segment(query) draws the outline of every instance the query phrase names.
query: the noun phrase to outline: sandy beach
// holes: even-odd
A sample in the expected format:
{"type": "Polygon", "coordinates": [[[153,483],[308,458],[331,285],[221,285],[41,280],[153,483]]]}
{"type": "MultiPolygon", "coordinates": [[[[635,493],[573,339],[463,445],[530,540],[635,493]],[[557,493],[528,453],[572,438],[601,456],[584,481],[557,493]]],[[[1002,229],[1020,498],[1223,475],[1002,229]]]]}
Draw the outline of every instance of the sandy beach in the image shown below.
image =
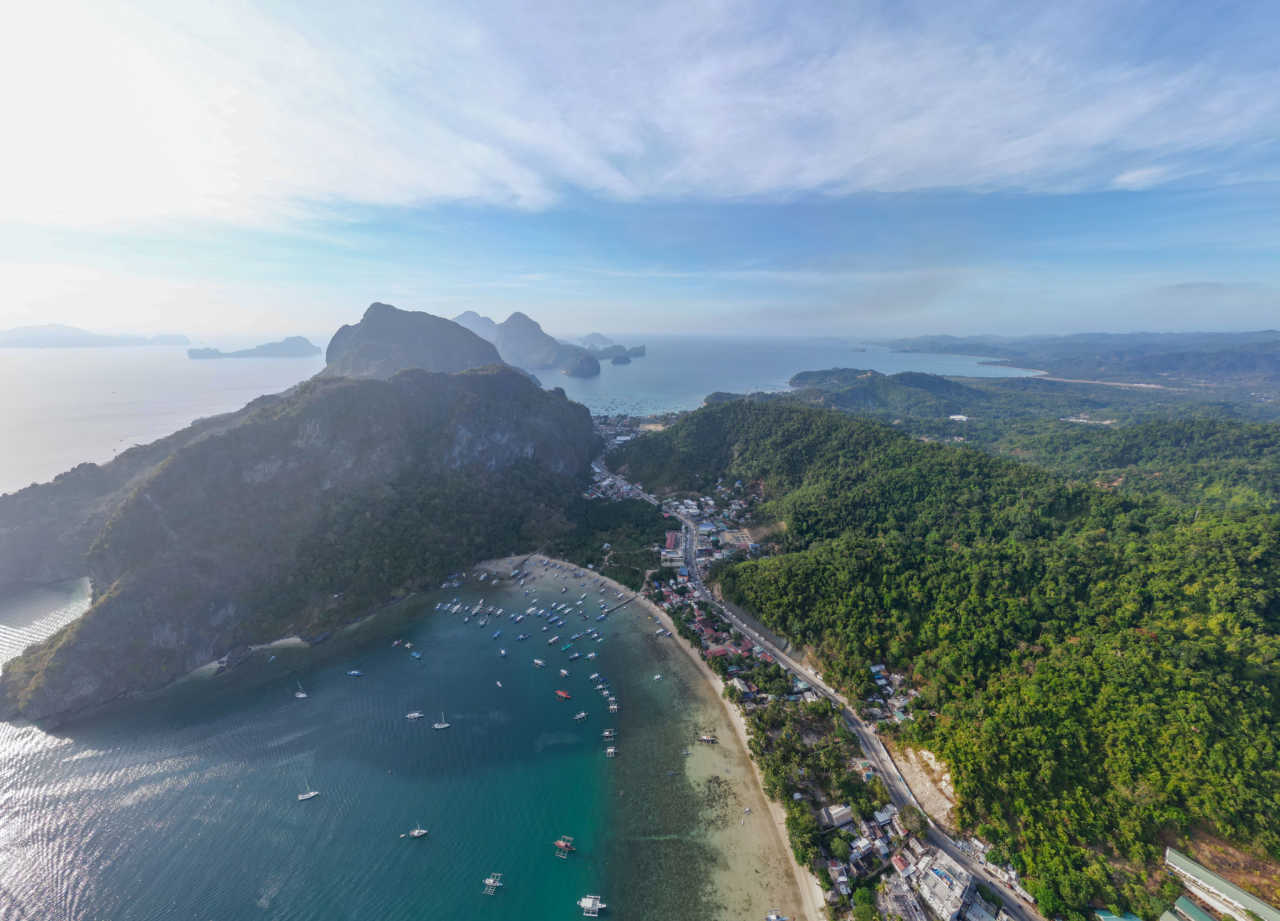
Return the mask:
{"type": "MultiPolygon", "coordinates": [[[[660,655],[676,667],[688,670],[695,679],[689,684],[698,698],[689,703],[698,710],[703,730],[719,738],[719,745],[691,745],[691,756],[685,760],[687,778],[716,805],[709,810],[708,841],[720,857],[712,881],[725,919],[763,918],[773,908],[798,921],[820,921],[825,917],[822,891],[813,876],[793,859],[785,829],[785,810],[765,796],[759,771],[749,754],[747,728],[741,712],[724,698],[722,681],[681,637],[664,638],[660,655]]],[[[562,569],[546,573],[541,565],[542,556],[504,558],[484,562],[479,566],[504,579],[527,559],[529,576],[538,582],[557,583],[564,574],[601,581],[626,599],[635,594],[625,586],[561,560],[550,560],[562,569]]],[[[667,613],[638,594],[623,610],[634,609],[634,615],[645,616],[675,633],[674,623],[667,613]]]]}

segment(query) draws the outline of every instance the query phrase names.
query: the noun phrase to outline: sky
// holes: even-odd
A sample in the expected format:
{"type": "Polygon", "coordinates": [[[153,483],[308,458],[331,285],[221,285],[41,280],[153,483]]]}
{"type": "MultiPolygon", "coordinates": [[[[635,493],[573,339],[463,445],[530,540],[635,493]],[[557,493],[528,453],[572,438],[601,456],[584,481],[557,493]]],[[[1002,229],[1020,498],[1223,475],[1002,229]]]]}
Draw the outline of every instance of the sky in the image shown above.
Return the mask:
{"type": "Polygon", "coordinates": [[[451,316],[469,308],[499,318],[523,309],[556,334],[651,332],[883,335],[1266,328],[1280,326],[1280,5],[1243,3],[807,2],[308,2],[44,0],[8,12],[0,40],[0,327],[59,322],[103,331],[184,332],[198,340],[227,341],[299,333],[323,338],[375,300],[451,316]]]}

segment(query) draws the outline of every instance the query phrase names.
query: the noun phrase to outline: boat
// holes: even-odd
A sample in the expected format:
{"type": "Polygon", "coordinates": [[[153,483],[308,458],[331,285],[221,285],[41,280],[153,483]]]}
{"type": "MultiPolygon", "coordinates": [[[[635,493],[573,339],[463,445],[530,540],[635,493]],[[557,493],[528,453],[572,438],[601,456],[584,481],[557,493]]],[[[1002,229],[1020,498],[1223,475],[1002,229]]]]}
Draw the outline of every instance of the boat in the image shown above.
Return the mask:
{"type": "Polygon", "coordinates": [[[363,677],[363,672],[358,669],[352,669],[345,672],[348,677],[356,678],[363,677]]]}
{"type": "Polygon", "coordinates": [[[592,651],[587,654],[586,658],[589,660],[595,659],[597,654],[595,651],[592,651]]]}
{"type": "Polygon", "coordinates": [[[599,895],[587,894],[577,901],[578,906],[583,909],[583,915],[587,917],[598,917],[601,911],[608,908],[599,895]]]}
{"type": "Polygon", "coordinates": [[[559,671],[561,677],[568,677],[569,673],[567,669],[561,668],[559,671]]]}
{"type": "Polygon", "coordinates": [[[545,667],[545,661],[537,658],[533,658],[533,664],[537,667],[541,668],[545,667]]]}
{"type": "Polygon", "coordinates": [[[790,921],[790,919],[782,915],[780,911],[776,909],[772,909],[766,916],[765,921],[790,921]]]}
{"type": "Polygon", "coordinates": [[[616,738],[616,730],[611,728],[602,731],[602,740],[612,740],[616,738]]]}
{"type": "Polygon", "coordinates": [[[502,657],[506,657],[507,653],[506,649],[505,648],[501,648],[499,652],[500,656],[502,657]]]}
{"type": "Polygon", "coordinates": [[[590,680],[594,681],[599,680],[600,676],[598,672],[593,672],[588,676],[590,680]]]}
{"type": "Polygon", "coordinates": [[[495,640],[500,637],[502,633],[502,629],[498,629],[492,634],[491,639],[495,640]]]}
{"type": "Polygon", "coordinates": [[[501,681],[499,680],[500,681],[496,681],[496,685],[498,688],[502,688],[503,686],[501,681]]]}
{"type": "Polygon", "coordinates": [[[570,853],[574,852],[576,849],[573,843],[574,840],[572,836],[562,835],[553,843],[557,853],[557,856],[566,860],[570,853]]]}
{"type": "Polygon", "coordinates": [[[561,648],[560,652],[566,652],[573,647],[573,642],[569,642],[564,644],[561,648]]]}
{"type": "Polygon", "coordinates": [[[581,653],[574,651],[569,657],[569,661],[574,661],[581,658],[581,653]]]}
{"type": "Polygon", "coordinates": [[[408,833],[408,837],[414,839],[418,839],[426,837],[428,834],[428,830],[420,827],[415,827],[408,833]]]}
{"type": "Polygon", "coordinates": [[[319,796],[321,792],[314,790],[310,790],[305,792],[297,794],[297,801],[306,801],[319,796]]]}
{"type": "Polygon", "coordinates": [[[523,634],[518,635],[517,640],[522,641],[527,640],[529,635],[521,633],[523,634]]]}
{"type": "Polygon", "coordinates": [[[445,715],[442,710],[440,721],[433,723],[433,729],[440,730],[450,728],[451,724],[445,720],[445,715]]]}
{"type": "Polygon", "coordinates": [[[607,758],[612,758],[616,757],[617,751],[616,746],[608,746],[605,750],[605,754],[607,758]]]}
{"type": "Polygon", "coordinates": [[[299,681],[297,687],[297,689],[294,693],[294,697],[297,699],[307,699],[308,695],[303,688],[299,681]]]}
{"type": "Polygon", "coordinates": [[[582,721],[586,719],[587,715],[586,711],[580,711],[574,715],[574,721],[582,721]]]}
{"type": "Polygon", "coordinates": [[[554,645],[559,639],[559,635],[554,635],[547,641],[547,645],[554,645]]]}
{"type": "Polygon", "coordinates": [[[698,737],[699,742],[707,744],[718,744],[718,739],[714,735],[704,734],[698,737]]]}
{"type": "Polygon", "coordinates": [[[422,659],[422,652],[415,650],[410,653],[411,657],[418,660],[422,659]]]}
{"type": "Polygon", "coordinates": [[[484,887],[483,894],[490,895],[494,895],[498,889],[503,886],[502,877],[501,873],[494,872],[484,879],[483,883],[484,887]]]}
{"type": "Polygon", "coordinates": [[[412,711],[406,714],[406,719],[413,720],[418,720],[424,718],[424,713],[421,711],[412,711]]]}
{"type": "Polygon", "coordinates": [[[660,674],[656,674],[653,676],[653,680],[657,681],[662,679],[662,675],[660,674]]]}
{"type": "Polygon", "coordinates": [[[557,689],[555,693],[557,697],[563,700],[571,699],[570,693],[564,690],[557,689]]]}

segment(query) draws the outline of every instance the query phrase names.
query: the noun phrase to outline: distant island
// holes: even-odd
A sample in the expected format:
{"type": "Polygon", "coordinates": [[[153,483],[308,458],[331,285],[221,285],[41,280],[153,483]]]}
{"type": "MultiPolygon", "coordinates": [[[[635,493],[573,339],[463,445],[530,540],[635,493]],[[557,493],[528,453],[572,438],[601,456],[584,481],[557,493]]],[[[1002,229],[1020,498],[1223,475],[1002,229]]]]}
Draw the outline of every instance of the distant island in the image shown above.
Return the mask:
{"type": "Polygon", "coordinates": [[[278,341],[262,344],[251,348],[228,352],[212,348],[196,348],[188,349],[187,354],[190,359],[200,360],[230,358],[299,358],[312,357],[320,354],[322,350],[302,336],[292,336],[278,341]]]}
{"type": "Polygon", "coordinates": [[[150,336],[96,333],[70,326],[55,324],[42,325],[18,327],[0,331],[0,348],[74,348],[97,347],[160,346],[184,346],[189,344],[189,338],[179,334],[166,334],[150,336]]]}
{"type": "Polygon", "coordinates": [[[472,311],[467,311],[454,318],[453,322],[469,330],[495,346],[503,361],[515,367],[532,372],[543,370],[558,370],[566,376],[584,378],[597,376],[600,372],[599,359],[586,347],[561,342],[545,332],[538,323],[522,312],[512,313],[502,324],[472,311]]]}
{"type": "Polygon", "coordinates": [[[619,365],[630,364],[631,359],[645,356],[646,352],[645,346],[641,345],[628,348],[617,343],[597,331],[580,338],[582,343],[593,357],[600,361],[610,360],[612,364],[619,365]]]}

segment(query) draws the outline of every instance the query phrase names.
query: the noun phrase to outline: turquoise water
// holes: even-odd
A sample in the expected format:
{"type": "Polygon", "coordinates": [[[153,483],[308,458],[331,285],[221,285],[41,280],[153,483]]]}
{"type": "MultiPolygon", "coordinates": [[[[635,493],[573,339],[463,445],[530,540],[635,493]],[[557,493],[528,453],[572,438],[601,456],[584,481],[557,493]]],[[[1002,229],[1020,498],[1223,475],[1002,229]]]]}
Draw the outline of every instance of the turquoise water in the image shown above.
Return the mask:
{"type": "MultiPolygon", "coordinates": [[[[432,610],[437,599],[386,615],[326,649],[261,651],[246,665],[216,678],[189,681],[157,699],[54,732],[0,723],[0,919],[85,919],[484,919],[581,917],[575,901],[586,892],[601,893],[618,917],[706,918],[705,875],[713,856],[703,842],[698,800],[681,767],[697,716],[687,705],[692,689],[671,642],[654,637],[649,619],[627,607],[597,624],[597,593],[591,590],[583,607],[592,614],[543,633],[540,620],[491,619],[486,627],[432,610]],[[559,646],[588,626],[601,629],[604,642],[577,641],[585,657],[571,664],[559,646]],[[586,676],[596,670],[609,679],[623,711],[613,716],[586,676]],[[605,759],[600,734],[607,725],[618,728],[620,758],[605,759]],[[579,850],[569,860],[556,859],[552,843],[561,833],[574,836],[579,850]],[[492,871],[502,872],[507,885],[492,898],[481,895],[482,879],[492,871]],[[390,644],[392,636],[411,640],[423,659],[390,644]],[[419,823],[431,832],[423,841],[399,837],[419,823]],[[453,727],[439,733],[430,726],[443,709],[453,727]],[[316,788],[321,796],[299,803],[297,793],[316,788]],[[304,701],[292,696],[299,680],[309,695],[304,701]],[[558,701],[556,688],[568,689],[574,699],[558,701]],[[427,713],[421,721],[404,718],[412,709],[427,713]]],[[[522,612],[529,603],[520,592],[478,587],[444,592],[522,612]]],[[[569,594],[544,591],[545,600],[575,599],[588,586],[572,582],[569,594]]],[[[16,605],[0,606],[0,623],[13,619],[16,605]]]]}

